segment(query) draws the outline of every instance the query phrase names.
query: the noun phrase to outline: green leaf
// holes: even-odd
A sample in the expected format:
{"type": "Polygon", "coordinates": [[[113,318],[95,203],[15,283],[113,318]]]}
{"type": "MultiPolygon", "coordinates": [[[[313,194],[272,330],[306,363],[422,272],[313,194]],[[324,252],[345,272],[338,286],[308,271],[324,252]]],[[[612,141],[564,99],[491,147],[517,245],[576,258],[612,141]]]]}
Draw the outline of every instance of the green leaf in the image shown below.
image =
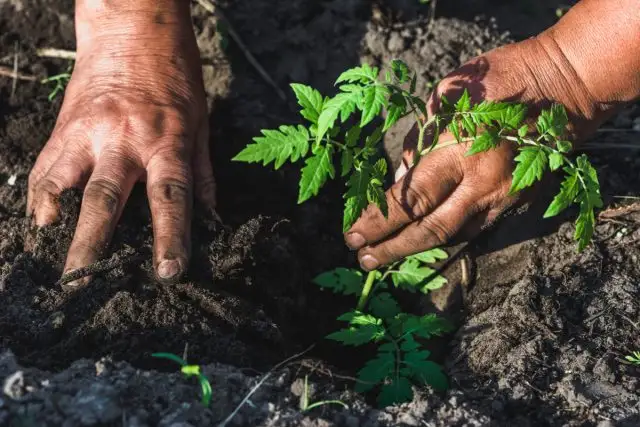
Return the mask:
{"type": "Polygon", "coordinates": [[[424,263],[434,263],[440,260],[444,260],[448,258],[447,252],[439,248],[435,248],[416,254],[407,257],[407,259],[416,259],[424,263]]]}
{"type": "Polygon", "coordinates": [[[171,353],[167,353],[161,352],[159,353],[154,353],[153,352],[152,357],[157,358],[162,358],[170,360],[180,365],[181,366],[187,366],[187,362],[183,359],[176,355],[171,353]]]}
{"type": "Polygon", "coordinates": [[[385,192],[381,185],[370,183],[367,189],[367,200],[370,204],[374,204],[378,207],[385,218],[389,217],[388,216],[388,206],[385,192]]]}
{"type": "Polygon", "coordinates": [[[322,273],[313,279],[314,283],[323,288],[331,289],[335,293],[341,293],[345,295],[360,295],[364,282],[362,273],[358,270],[355,269],[339,268],[334,269],[334,270],[322,273]]]}
{"type": "Polygon", "coordinates": [[[532,185],[535,182],[540,180],[547,166],[548,159],[546,153],[542,147],[533,146],[523,148],[515,159],[516,163],[516,167],[513,172],[513,177],[510,193],[514,193],[532,185]]]}
{"type": "Polygon", "coordinates": [[[390,293],[386,292],[382,292],[377,294],[370,298],[369,303],[369,308],[372,314],[377,317],[383,319],[392,318],[402,311],[401,310],[397,302],[390,293]]]}
{"type": "Polygon", "coordinates": [[[576,220],[576,227],[574,237],[578,242],[578,250],[581,251],[590,243],[594,230],[595,224],[595,217],[593,209],[588,203],[582,201],[580,204],[580,212],[578,217],[576,220]]]}
{"type": "Polygon", "coordinates": [[[491,129],[491,128],[476,137],[472,145],[465,155],[468,156],[487,151],[497,147],[500,141],[498,133],[495,129],[491,129]]]}
{"type": "Polygon", "coordinates": [[[345,71],[339,76],[335,83],[336,84],[343,82],[347,82],[354,83],[356,82],[365,83],[375,82],[377,80],[379,71],[377,67],[371,67],[369,64],[365,63],[359,67],[355,67],[345,71]]]}
{"type": "Polygon", "coordinates": [[[322,139],[329,129],[333,127],[338,116],[340,115],[343,123],[354,110],[355,112],[355,103],[360,95],[358,91],[353,93],[340,93],[324,102],[323,107],[318,119],[318,127],[316,135],[316,141],[318,142],[322,140],[322,139]]]}
{"type": "Polygon", "coordinates": [[[275,162],[275,169],[279,169],[287,160],[294,162],[306,156],[309,149],[309,134],[306,128],[300,125],[296,127],[292,126],[280,126],[278,130],[261,130],[263,136],[253,138],[255,143],[248,145],[231,160],[238,161],[249,163],[261,163],[265,166],[272,162],[275,162]]]}
{"type": "Polygon", "coordinates": [[[360,126],[363,127],[372,121],[375,117],[379,115],[382,110],[387,104],[388,89],[384,86],[380,85],[373,85],[365,88],[363,91],[363,97],[362,112],[360,126]]]}
{"type": "Polygon", "coordinates": [[[417,73],[414,73],[414,74],[411,80],[410,85],[409,91],[412,95],[415,92],[417,84],[417,73]]]}
{"type": "Polygon", "coordinates": [[[462,142],[461,141],[460,131],[458,122],[454,120],[455,121],[451,121],[447,127],[447,128],[453,135],[458,143],[462,142]]]}
{"type": "Polygon", "coordinates": [[[323,105],[323,97],[317,90],[309,86],[297,83],[292,83],[291,86],[296,96],[298,103],[302,108],[301,115],[312,123],[317,124],[318,119],[323,105]]]}
{"type": "Polygon", "coordinates": [[[414,334],[419,337],[429,339],[435,336],[441,336],[453,330],[452,324],[444,318],[440,317],[433,313],[422,316],[417,316],[406,313],[402,313],[398,320],[401,322],[403,334],[414,334]]]}
{"type": "Polygon", "coordinates": [[[359,169],[355,169],[350,176],[347,185],[348,189],[344,197],[346,199],[343,220],[343,232],[347,232],[360,216],[363,210],[368,206],[367,191],[371,174],[371,169],[369,165],[362,165],[359,169]]]}
{"type": "Polygon", "coordinates": [[[409,402],[413,400],[413,392],[411,384],[407,378],[403,377],[396,377],[391,383],[383,385],[377,399],[377,402],[380,408],[384,408],[392,405],[409,402]]]}
{"type": "Polygon", "coordinates": [[[391,68],[393,72],[395,77],[399,83],[406,83],[409,79],[409,68],[406,63],[398,59],[391,60],[391,68]]]}
{"type": "Polygon", "coordinates": [[[368,361],[363,368],[358,371],[357,377],[361,382],[356,383],[354,388],[356,392],[362,393],[370,390],[383,381],[393,373],[395,366],[395,357],[393,353],[394,352],[380,351],[383,346],[381,346],[376,357],[368,361]]]}
{"type": "Polygon", "coordinates": [[[518,136],[521,138],[527,137],[526,136],[528,132],[528,125],[524,125],[518,129],[518,136]]]}
{"type": "Polygon", "coordinates": [[[575,200],[580,189],[580,183],[577,169],[569,168],[565,168],[566,175],[561,185],[560,191],[549,206],[544,214],[544,218],[554,217],[569,207],[575,200]]]}
{"type": "Polygon", "coordinates": [[[341,176],[343,177],[347,175],[351,170],[353,166],[353,154],[351,150],[347,149],[346,149],[342,151],[341,160],[341,176]]]}
{"type": "Polygon", "coordinates": [[[470,111],[471,107],[471,101],[469,93],[467,89],[464,89],[463,93],[455,105],[455,110],[458,112],[466,112],[470,111]]]}
{"type": "Polygon", "coordinates": [[[407,373],[413,378],[423,384],[427,384],[437,390],[446,390],[448,387],[448,381],[446,376],[443,371],[441,366],[434,362],[427,360],[428,352],[409,352],[404,357],[403,362],[409,369],[407,373]]]}
{"type": "Polygon", "coordinates": [[[581,155],[576,159],[576,163],[579,170],[580,177],[582,178],[580,191],[578,193],[577,199],[580,204],[580,212],[576,222],[576,229],[573,237],[578,241],[578,250],[581,251],[588,245],[592,237],[595,225],[595,219],[594,208],[601,208],[603,204],[600,193],[599,183],[596,170],[590,163],[586,155],[581,155]]]}
{"type": "Polygon", "coordinates": [[[542,110],[538,119],[537,126],[539,134],[544,134],[548,133],[554,137],[558,138],[562,136],[566,129],[568,124],[568,117],[564,106],[555,103],[549,110],[542,110]]]}
{"type": "Polygon", "coordinates": [[[361,128],[357,125],[352,126],[354,127],[349,128],[346,132],[345,139],[345,143],[347,147],[352,147],[356,146],[361,133],[361,128]]]}
{"type": "Polygon", "coordinates": [[[562,140],[557,140],[556,145],[557,149],[562,153],[567,153],[571,151],[572,150],[572,146],[571,142],[562,140]]]}
{"type": "Polygon", "coordinates": [[[412,292],[419,290],[420,292],[427,293],[430,288],[428,279],[436,275],[436,271],[434,269],[424,266],[416,259],[407,259],[402,263],[397,271],[391,273],[392,281],[396,287],[408,290],[412,292]]]}
{"type": "Polygon", "coordinates": [[[382,131],[385,132],[389,129],[394,125],[395,125],[400,118],[405,112],[405,108],[395,105],[391,105],[388,107],[387,114],[382,131]]]}
{"type": "Polygon", "coordinates": [[[384,338],[386,331],[380,320],[371,315],[354,312],[350,312],[339,317],[338,320],[349,321],[350,325],[348,328],[337,331],[328,335],[327,338],[332,340],[341,342],[345,345],[357,346],[365,344],[369,342],[374,342],[384,338]]]}
{"type": "Polygon", "coordinates": [[[514,129],[518,128],[526,114],[526,106],[522,104],[514,104],[503,102],[494,102],[485,100],[480,103],[473,106],[469,115],[476,125],[498,125],[501,127],[506,125],[514,129]]]}
{"type": "Polygon", "coordinates": [[[563,155],[557,152],[552,152],[549,156],[549,167],[551,171],[555,171],[564,165],[564,160],[565,160],[563,155]]]}
{"type": "Polygon", "coordinates": [[[302,203],[312,197],[317,195],[320,189],[326,182],[328,178],[334,178],[335,172],[332,161],[333,146],[320,146],[316,154],[308,158],[305,165],[302,169],[302,174],[299,185],[299,191],[298,204],[302,203]]]}

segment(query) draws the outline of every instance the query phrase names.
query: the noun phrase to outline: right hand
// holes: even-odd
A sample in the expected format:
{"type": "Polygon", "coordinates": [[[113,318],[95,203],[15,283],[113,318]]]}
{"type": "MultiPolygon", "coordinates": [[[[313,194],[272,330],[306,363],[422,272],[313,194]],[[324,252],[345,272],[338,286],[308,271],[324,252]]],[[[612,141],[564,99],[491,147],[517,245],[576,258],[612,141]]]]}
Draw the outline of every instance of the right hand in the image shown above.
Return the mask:
{"type": "MultiPolygon", "coordinates": [[[[38,227],[57,221],[59,215],[58,196],[65,188],[84,188],[80,215],[64,268],[65,273],[89,265],[104,256],[125,203],[136,181],[145,181],[151,209],[154,237],[154,265],[158,278],[163,281],[176,281],[186,271],[190,253],[191,212],[193,193],[212,209],[215,202],[213,174],[209,158],[208,121],[199,54],[189,15],[188,2],[177,11],[162,10],[164,17],[135,11],[123,18],[113,13],[102,19],[92,19],[80,13],[76,15],[78,40],[77,60],[56,125],[29,176],[27,212],[38,227]]],[[[71,289],[86,284],[86,277],[66,286],[71,289]]]]}
{"type": "MultiPolygon", "coordinates": [[[[386,193],[389,215],[386,219],[376,206],[371,205],[345,235],[347,245],[357,252],[363,270],[372,270],[410,255],[449,243],[454,237],[471,238],[492,223],[503,213],[521,200],[518,195],[510,195],[514,153],[512,144],[503,143],[496,149],[466,157],[469,144],[459,144],[441,149],[422,157],[417,165],[413,164],[418,132],[415,126],[405,139],[402,164],[396,174],[396,182],[386,193]]],[[[558,58],[551,60],[546,40],[533,39],[495,49],[470,61],[444,78],[427,100],[427,109],[430,116],[438,113],[442,94],[452,101],[458,99],[464,90],[468,90],[475,104],[484,100],[526,103],[532,116],[553,102],[561,103],[566,107],[571,121],[570,131],[575,141],[598,126],[598,120],[594,119],[594,102],[580,80],[567,81],[567,77],[572,75],[566,59],[558,58]]],[[[454,136],[445,131],[440,137],[441,142],[454,140],[454,136]]]]}

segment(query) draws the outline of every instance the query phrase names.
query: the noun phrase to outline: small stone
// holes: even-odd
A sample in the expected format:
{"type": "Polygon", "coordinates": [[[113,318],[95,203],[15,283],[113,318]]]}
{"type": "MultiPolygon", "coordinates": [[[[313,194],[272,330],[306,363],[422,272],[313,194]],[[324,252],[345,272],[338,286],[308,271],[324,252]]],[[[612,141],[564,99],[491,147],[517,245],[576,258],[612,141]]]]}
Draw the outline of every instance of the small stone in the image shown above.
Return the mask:
{"type": "Polygon", "coordinates": [[[5,379],[3,389],[3,393],[13,399],[18,399],[22,397],[25,393],[25,382],[24,375],[23,371],[16,371],[5,379]]]}
{"type": "Polygon", "coordinates": [[[393,32],[390,36],[387,45],[388,50],[392,52],[399,52],[405,49],[405,42],[401,35],[397,32],[393,32]]]}
{"type": "Polygon", "coordinates": [[[8,178],[7,183],[10,186],[14,186],[16,182],[17,178],[17,175],[15,174],[13,174],[8,178]]]}

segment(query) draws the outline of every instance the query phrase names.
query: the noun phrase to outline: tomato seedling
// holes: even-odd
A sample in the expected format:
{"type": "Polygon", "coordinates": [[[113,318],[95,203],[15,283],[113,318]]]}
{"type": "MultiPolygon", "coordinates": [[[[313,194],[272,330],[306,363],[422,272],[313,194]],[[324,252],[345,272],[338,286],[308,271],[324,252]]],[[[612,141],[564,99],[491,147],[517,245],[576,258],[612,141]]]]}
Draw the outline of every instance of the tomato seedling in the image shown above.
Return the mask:
{"type": "MultiPolygon", "coordinates": [[[[566,138],[568,119],[564,106],[556,104],[540,113],[532,129],[525,122],[528,106],[518,103],[484,101],[474,105],[467,90],[454,102],[442,96],[440,113],[430,116],[423,100],[416,95],[417,76],[401,60],[393,60],[383,79],[379,79],[379,69],[366,64],[345,71],[336,80],[339,91],[334,97],[324,96],[314,88],[298,83],[290,84],[307,125],[281,125],[276,129],[264,130],[232,160],[273,166],[277,171],[287,162],[295,163],[304,160],[299,183],[298,204],[317,195],[327,181],[339,175],[347,181],[344,195],[343,232],[347,232],[369,204],[376,205],[384,215],[389,215],[384,186],[389,166],[380,151],[384,134],[403,117],[415,116],[418,133],[415,163],[435,150],[461,143],[470,144],[466,155],[476,155],[496,148],[503,143],[512,144],[518,153],[512,176],[511,193],[516,193],[540,181],[545,171],[564,171],[565,176],[558,193],[544,214],[545,218],[557,215],[573,204],[580,206],[574,236],[580,251],[591,241],[595,223],[594,210],[602,206],[598,178],[595,170],[584,154],[573,160],[568,156],[573,146],[566,138]],[[441,142],[440,132],[448,129],[454,139],[441,142]],[[435,135],[427,146],[427,134],[435,135]]],[[[408,257],[384,269],[370,272],[366,277],[358,270],[339,268],[316,277],[314,283],[335,292],[359,297],[356,309],[339,317],[348,327],[327,337],[348,345],[379,344],[378,355],[359,372],[359,390],[364,391],[379,387],[378,403],[383,406],[412,399],[412,383],[429,384],[436,388],[447,388],[447,381],[439,366],[428,360],[429,353],[415,340],[444,334],[452,327],[435,315],[415,316],[403,312],[389,291],[388,278],[396,289],[427,293],[442,286],[446,281],[427,265],[446,257],[446,252],[436,249],[408,257]]]]}

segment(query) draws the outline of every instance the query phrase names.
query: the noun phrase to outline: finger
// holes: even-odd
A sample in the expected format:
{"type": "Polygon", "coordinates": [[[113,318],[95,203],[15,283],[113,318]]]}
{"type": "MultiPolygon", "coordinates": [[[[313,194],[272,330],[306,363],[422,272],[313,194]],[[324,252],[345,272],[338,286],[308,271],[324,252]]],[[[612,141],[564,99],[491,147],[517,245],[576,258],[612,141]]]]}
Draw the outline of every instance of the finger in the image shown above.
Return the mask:
{"type": "MultiPolygon", "coordinates": [[[[102,155],[91,176],[84,191],[78,224],[68,253],[65,268],[65,273],[87,266],[99,260],[104,254],[109,244],[125,203],[142,169],[138,163],[120,152],[107,152],[102,155]]],[[[66,288],[78,288],[88,283],[89,278],[83,278],[65,285],[66,288]]]]}
{"type": "Polygon", "coordinates": [[[154,264],[158,279],[165,282],[176,282],[186,272],[190,251],[191,213],[193,200],[192,175],[184,154],[172,152],[164,152],[153,157],[147,166],[147,189],[152,216],[154,239],[154,264]]]}
{"type": "Polygon", "coordinates": [[[27,204],[27,216],[31,216],[33,214],[36,189],[38,183],[47,173],[58,158],[61,151],[58,144],[52,139],[50,139],[39,154],[35,163],[30,172],[28,179],[27,204]]]}
{"type": "Polygon", "coordinates": [[[346,244],[352,249],[357,250],[366,245],[370,245],[390,235],[410,223],[434,211],[453,191],[462,179],[462,171],[459,157],[454,150],[439,150],[421,159],[418,165],[410,170],[385,193],[388,207],[387,219],[374,204],[367,208],[345,236],[346,244]]]}
{"type": "Polygon", "coordinates": [[[207,208],[213,210],[216,206],[216,185],[210,156],[208,123],[205,121],[198,136],[198,140],[197,149],[194,151],[192,164],[194,165],[194,177],[195,197],[207,208]]]}
{"type": "Polygon", "coordinates": [[[365,247],[359,251],[358,256],[362,268],[369,271],[411,255],[440,246],[450,241],[462,228],[469,220],[477,215],[479,211],[474,199],[469,196],[458,195],[461,191],[456,191],[441,205],[430,214],[412,223],[388,239],[374,245],[365,247]]]}
{"type": "Polygon", "coordinates": [[[63,153],[51,166],[46,174],[39,179],[33,188],[33,198],[31,202],[31,207],[35,225],[39,227],[55,222],[59,216],[59,205],[58,200],[60,195],[65,189],[69,189],[73,187],[82,188],[86,182],[91,172],[93,165],[93,158],[83,151],[72,151],[67,153],[63,153]]]}

